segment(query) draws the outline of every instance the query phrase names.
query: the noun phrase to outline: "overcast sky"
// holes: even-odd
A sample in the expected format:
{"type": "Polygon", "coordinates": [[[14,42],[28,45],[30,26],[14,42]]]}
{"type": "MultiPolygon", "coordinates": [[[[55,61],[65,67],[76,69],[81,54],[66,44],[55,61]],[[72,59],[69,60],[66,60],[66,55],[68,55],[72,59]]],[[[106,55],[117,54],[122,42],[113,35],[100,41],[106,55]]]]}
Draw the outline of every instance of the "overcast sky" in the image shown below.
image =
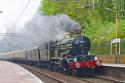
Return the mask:
{"type": "MultiPolygon", "coordinates": [[[[0,11],[3,11],[3,13],[0,13],[0,32],[6,32],[6,26],[10,24],[15,22],[23,10],[28,1],[29,0],[0,0],[0,11]]],[[[23,15],[20,20],[17,24],[18,25],[23,25],[24,23],[25,22],[33,17],[33,16],[37,10],[40,4],[40,1],[42,0],[30,0],[30,2],[23,15]]]]}

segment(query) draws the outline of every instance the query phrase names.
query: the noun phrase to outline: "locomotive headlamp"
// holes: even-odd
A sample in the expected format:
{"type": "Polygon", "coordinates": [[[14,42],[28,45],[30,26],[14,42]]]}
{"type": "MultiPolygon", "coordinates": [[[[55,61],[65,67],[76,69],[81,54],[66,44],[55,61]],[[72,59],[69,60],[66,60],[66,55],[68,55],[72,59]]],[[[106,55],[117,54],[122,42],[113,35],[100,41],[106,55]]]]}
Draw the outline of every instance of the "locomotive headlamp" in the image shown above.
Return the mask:
{"type": "Polygon", "coordinates": [[[75,64],[76,68],[80,68],[80,63],[77,63],[75,64]]]}
{"type": "Polygon", "coordinates": [[[74,62],[77,62],[77,58],[74,58],[74,62]]]}
{"type": "Polygon", "coordinates": [[[95,56],[95,60],[98,60],[97,56],[96,58],[95,56]]]}
{"type": "Polygon", "coordinates": [[[101,62],[99,61],[97,61],[96,64],[97,66],[101,66],[101,62]]]}

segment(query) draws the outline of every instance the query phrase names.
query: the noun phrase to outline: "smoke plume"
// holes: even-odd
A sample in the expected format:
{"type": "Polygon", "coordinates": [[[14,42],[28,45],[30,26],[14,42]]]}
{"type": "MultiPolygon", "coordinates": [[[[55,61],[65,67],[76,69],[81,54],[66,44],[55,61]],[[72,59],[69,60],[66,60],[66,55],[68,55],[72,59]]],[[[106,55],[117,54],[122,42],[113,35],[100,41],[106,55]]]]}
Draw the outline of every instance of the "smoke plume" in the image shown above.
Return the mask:
{"type": "Polygon", "coordinates": [[[44,16],[37,12],[31,20],[25,24],[25,25],[20,31],[14,30],[19,28],[18,27],[14,28],[15,29],[11,28],[10,28],[9,32],[12,33],[20,33],[16,36],[8,36],[2,39],[5,39],[0,42],[6,42],[4,41],[8,42],[8,46],[5,46],[3,47],[4,51],[8,51],[17,50],[26,49],[34,47],[39,46],[44,43],[52,40],[58,40],[62,39],[65,34],[71,32],[73,32],[77,27],[79,30],[80,26],[77,22],[76,22],[72,20],[66,15],[60,14],[61,15],[51,16],[44,16]]]}

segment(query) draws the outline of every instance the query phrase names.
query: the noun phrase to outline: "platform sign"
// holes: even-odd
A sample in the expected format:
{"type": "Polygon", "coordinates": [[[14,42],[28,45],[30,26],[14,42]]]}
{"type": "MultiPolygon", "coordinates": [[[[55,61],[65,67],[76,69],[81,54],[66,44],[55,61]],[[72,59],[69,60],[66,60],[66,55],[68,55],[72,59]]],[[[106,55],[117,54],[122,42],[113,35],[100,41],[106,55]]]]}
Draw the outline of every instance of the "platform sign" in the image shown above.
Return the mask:
{"type": "Polygon", "coordinates": [[[120,45],[121,39],[119,38],[115,39],[113,39],[111,40],[110,53],[110,64],[112,59],[112,58],[111,54],[112,56],[113,46],[111,45],[116,44],[115,50],[115,54],[116,58],[115,56],[115,62],[118,63],[120,62],[119,58],[120,52],[120,45]],[[117,49],[117,44],[119,47],[117,49]],[[117,55],[117,53],[118,53],[118,54],[117,55]]]}
{"type": "Polygon", "coordinates": [[[114,39],[110,42],[113,43],[120,43],[120,38],[116,38],[118,39],[114,39]]]}

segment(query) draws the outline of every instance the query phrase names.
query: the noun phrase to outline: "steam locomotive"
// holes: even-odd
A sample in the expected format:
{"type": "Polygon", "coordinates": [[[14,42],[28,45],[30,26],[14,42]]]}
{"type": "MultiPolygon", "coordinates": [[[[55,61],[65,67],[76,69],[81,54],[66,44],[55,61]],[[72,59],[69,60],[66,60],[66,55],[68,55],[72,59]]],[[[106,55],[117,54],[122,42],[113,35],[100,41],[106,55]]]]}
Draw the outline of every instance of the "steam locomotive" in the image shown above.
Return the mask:
{"type": "Polygon", "coordinates": [[[88,37],[77,34],[74,38],[64,39],[63,39],[60,41],[53,41],[46,43],[39,47],[28,49],[27,49],[20,51],[13,52],[5,54],[3,54],[9,56],[9,60],[14,61],[12,62],[27,64],[36,66],[49,69],[49,70],[59,72],[64,72],[70,74],[72,74],[74,76],[83,74],[92,75],[95,70],[95,68],[101,65],[101,61],[99,60],[94,56],[89,54],[90,49],[91,47],[91,43],[88,37]]]}

